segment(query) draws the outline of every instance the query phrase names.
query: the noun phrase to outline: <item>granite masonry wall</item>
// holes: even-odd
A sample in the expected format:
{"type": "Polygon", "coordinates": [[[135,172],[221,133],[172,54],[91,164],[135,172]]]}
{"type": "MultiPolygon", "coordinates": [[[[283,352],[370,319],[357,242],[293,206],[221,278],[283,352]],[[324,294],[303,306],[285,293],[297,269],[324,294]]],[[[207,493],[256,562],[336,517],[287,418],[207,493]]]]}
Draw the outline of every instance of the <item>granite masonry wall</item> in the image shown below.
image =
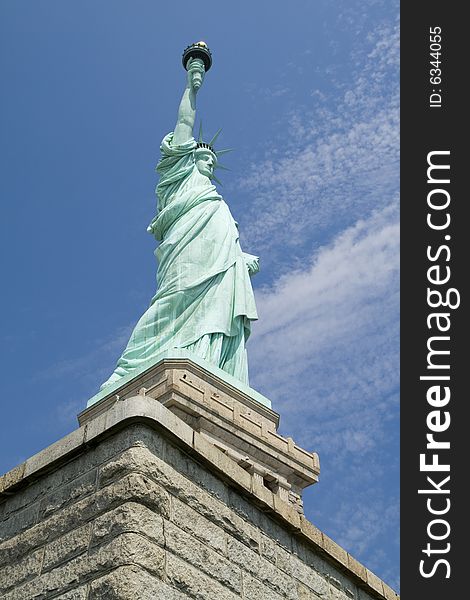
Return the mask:
{"type": "Polygon", "coordinates": [[[229,600],[240,598],[255,600],[368,600],[373,598],[394,600],[398,597],[392,590],[299,515],[303,525],[283,517],[283,507],[269,506],[260,494],[248,493],[242,474],[249,475],[237,465],[230,471],[231,460],[202,440],[198,451],[187,446],[166,430],[143,418],[123,421],[87,437],[85,431],[78,442],[76,432],[65,438],[47,456],[47,450],[33,458],[36,464],[25,463],[0,480],[0,597],[9,600],[49,599],[66,600],[102,599],[229,600]]]}

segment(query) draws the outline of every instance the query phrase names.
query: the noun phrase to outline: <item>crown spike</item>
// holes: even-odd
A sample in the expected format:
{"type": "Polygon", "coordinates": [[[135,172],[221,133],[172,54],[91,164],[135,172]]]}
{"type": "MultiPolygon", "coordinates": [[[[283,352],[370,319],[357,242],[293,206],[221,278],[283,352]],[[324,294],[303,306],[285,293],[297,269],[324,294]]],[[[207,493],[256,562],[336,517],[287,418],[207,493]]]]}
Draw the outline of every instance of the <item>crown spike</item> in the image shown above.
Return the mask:
{"type": "Polygon", "coordinates": [[[223,185],[221,181],[216,177],[214,173],[213,172],[211,179],[217,182],[218,184],[222,186],[223,185]]]}
{"type": "Polygon", "coordinates": [[[222,155],[233,151],[234,150],[232,147],[231,149],[227,149],[219,150],[216,151],[217,156],[221,156],[222,155]]]}
{"type": "Polygon", "coordinates": [[[222,128],[219,128],[219,129],[215,134],[209,143],[210,146],[213,146],[215,142],[222,130],[222,128]]]}
{"type": "Polygon", "coordinates": [[[215,166],[216,170],[217,168],[220,169],[228,171],[230,171],[232,170],[227,167],[221,164],[217,163],[215,166]]]}
{"type": "Polygon", "coordinates": [[[202,142],[203,140],[203,134],[202,121],[201,119],[200,124],[199,131],[198,142],[202,142]]]}

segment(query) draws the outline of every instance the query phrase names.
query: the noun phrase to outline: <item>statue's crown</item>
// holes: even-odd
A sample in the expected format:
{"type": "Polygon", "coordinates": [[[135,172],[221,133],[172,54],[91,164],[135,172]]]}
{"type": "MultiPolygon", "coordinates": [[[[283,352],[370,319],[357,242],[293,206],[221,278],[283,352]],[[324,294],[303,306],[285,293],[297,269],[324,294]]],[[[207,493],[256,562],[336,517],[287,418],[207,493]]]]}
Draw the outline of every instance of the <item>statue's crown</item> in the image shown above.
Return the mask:
{"type": "Polygon", "coordinates": [[[196,146],[197,150],[199,148],[207,149],[209,150],[216,155],[217,154],[214,148],[211,144],[202,141],[198,141],[196,146]]]}

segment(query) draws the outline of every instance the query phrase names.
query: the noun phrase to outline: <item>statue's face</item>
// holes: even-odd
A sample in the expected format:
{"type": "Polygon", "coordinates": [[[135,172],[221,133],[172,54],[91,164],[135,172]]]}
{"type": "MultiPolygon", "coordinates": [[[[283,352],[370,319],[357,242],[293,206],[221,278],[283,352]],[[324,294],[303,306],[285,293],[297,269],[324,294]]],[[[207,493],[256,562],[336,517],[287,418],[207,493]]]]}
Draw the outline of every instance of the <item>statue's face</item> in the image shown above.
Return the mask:
{"type": "Polygon", "coordinates": [[[216,158],[212,152],[208,151],[198,151],[196,155],[196,159],[195,163],[197,168],[201,174],[206,176],[211,180],[213,173],[216,162],[216,158]]]}

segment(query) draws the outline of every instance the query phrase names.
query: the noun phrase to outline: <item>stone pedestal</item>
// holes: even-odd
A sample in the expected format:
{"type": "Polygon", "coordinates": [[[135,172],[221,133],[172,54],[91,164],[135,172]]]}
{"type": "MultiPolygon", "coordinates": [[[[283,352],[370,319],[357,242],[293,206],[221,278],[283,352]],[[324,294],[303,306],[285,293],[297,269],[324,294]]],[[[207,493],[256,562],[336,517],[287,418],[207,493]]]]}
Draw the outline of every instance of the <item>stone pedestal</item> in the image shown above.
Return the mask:
{"type": "Polygon", "coordinates": [[[190,361],[163,361],[80,413],[80,427],[0,478],[0,596],[6,600],[53,599],[61,600],[126,599],[272,600],[340,600],[397,599],[396,593],[307,520],[301,512],[301,494],[305,486],[318,480],[318,457],[297,447],[293,441],[277,435],[278,416],[270,409],[190,361]]]}
{"type": "Polygon", "coordinates": [[[302,492],[305,487],[317,482],[320,469],[318,455],[298,447],[291,438],[284,438],[277,433],[279,415],[269,408],[270,403],[254,391],[244,386],[237,387],[228,383],[213,372],[191,360],[180,358],[165,358],[121,387],[103,396],[99,402],[93,404],[79,415],[79,422],[82,426],[118,402],[138,394],[159,401],[178,417],[253,476],[254,480],[269,489],[279,498],[294,505],[302,513],[302,492]]]}

